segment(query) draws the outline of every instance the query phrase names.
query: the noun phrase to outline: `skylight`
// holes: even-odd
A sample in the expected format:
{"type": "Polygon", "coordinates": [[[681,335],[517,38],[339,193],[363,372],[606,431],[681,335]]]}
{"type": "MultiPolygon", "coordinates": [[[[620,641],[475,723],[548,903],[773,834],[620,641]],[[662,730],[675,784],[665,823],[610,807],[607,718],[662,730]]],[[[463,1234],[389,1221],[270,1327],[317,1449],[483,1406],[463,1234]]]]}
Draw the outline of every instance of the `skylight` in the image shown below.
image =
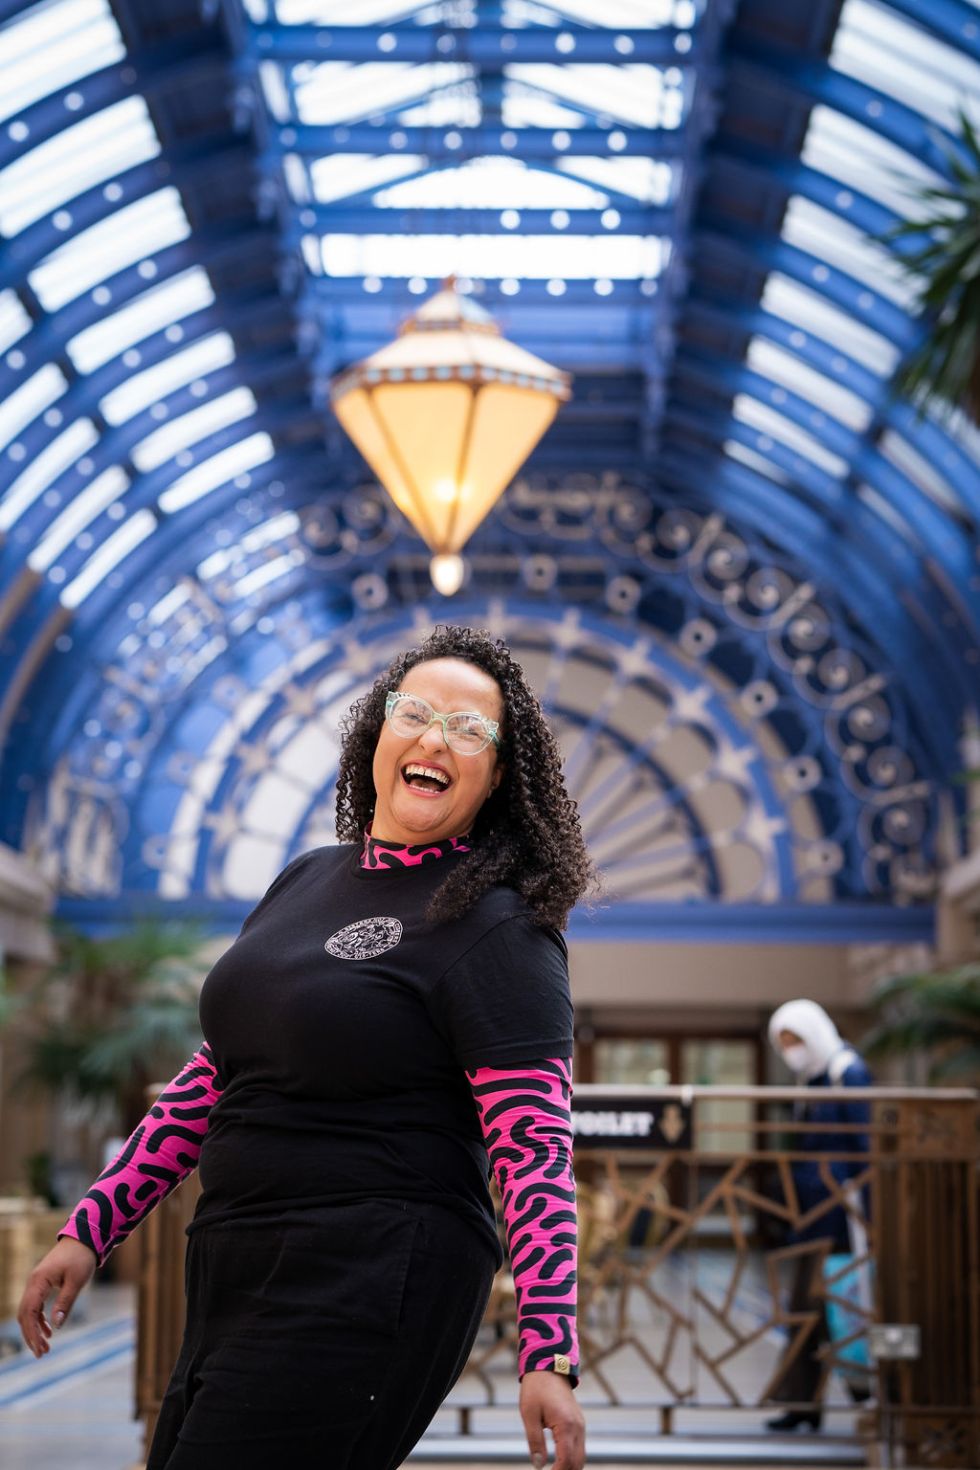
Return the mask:
{"type": "Polygon", "coordinates": [[[129,485],[129,479],[120,466],[112,466],[73,498],[65,509],[55,520],[42,540],[28,558],[29,565],[36,571],[46,571],[69,544],[100,514],[124,494],[129,485]]]}
{"type": "MultiPolygon", "coordinates": [[[[916,185],[937,183],[940,177],[923,163],[867,126],[831,108],[818,106],[813,109],[802,153],[802,161],[861,193],[868,195],[896,214],[907,217],[922,208],[916,196],[916,185]]],[[[853,206],[853,198],[843,188],[836,200],[844,214],[853,206]]]]}
{"type": "Polygon", "coordinates": [[[0,44],[5,62],[0,71],[0,121],[23,113],[36,101],[120,60],[125,54],[125,46],[107,0],[63,0],[53,4],[45,0],[0,26],[0,44]]]}
{"type": "Polygon", "coordinates": [[[10,347],[31,330],[32,322],[29,314],[14,291],[7,289],[0,292],[0,353],[6,353],[10,347]]]}
{"type": "Polygon", "coordinates": [[[159,507],[165,514],[171,514],[198,500],[223,484],[269,460],[274,456],[275,448],[268,434],[260,431],[228,447],[191,469],[171,485],[159,498],[159,507]]]}
{"type": "MultiPolygon", "coordinates": [[[[125,99],[57,133],[31,151],[23,153],[0,174],[0,229],[9,238],[60,206],[118,174],[158,156],[160,145],[142,96],[125,99]]],[[[56,228],[63,216],[55,219],[56,228]]]]}
{"type": "MultiPolygon", "coordinates": [[[[453,87],[457,96],[460,85],[473,77],[473,68],[453,63],[436,63],[416,65],[387,62],[355,64],[324,62],[302,71],[296,66],[293,71],[296,114],[303,124],[324,125],[366,118],[430,98],[441,89],[453,87]]],[[[465,125],[477,121],[476,117],[467,119],[447,114],[446,120],[465,125]]],[[[434,123],[440,120],[433,114],[428,120],[434,123]]]]}
{"type": "Polygon", "coordinates": [[[507,68],[507,75],[552,95],[559,101],[571,102],[589,114],[602,115],[628,125],[644,128],[675,128],[681,125],[683,109],[683,72],[678,68],[670,68],[665,71],[650,65],[580,65],[514,64],[507,68]]]}
{"type": "Polygon", "coordinates": [[[662,204],[670,198],[674,176],[674,166],[663,161],[638,157],[634,158],[602,159],[587,157],[567,157],[558,161],[559,170],[589,181],[601,188],[617,192],[641,203],[662,204]]]}
{"type": "Polygon", "coordinates": [[[811,401],[821,415],[825,412],[859,434],[867,427],[871,411],[867,402],[789,352],[764,338],[756,337],[750,341],[746,356],[747,365],[775,382],[783,385],[795,394],[811,401]]]}
{"type": "Polygon", "coordinates": [[[193,384],[191,392],[200,384],[200,396],[204,396],[208,386],[202,380],[207,375],[229,365],[235,358],[234,344],[228,333],[216,332],[169,356],[159,363],[126,379],[122,384],[101,400],[100,409],[107,421],[113,425],[121,423],[189,383],[193,384]]]}
{"type": "Polygon", "coordinates": [[[115,532],[106,539],[84,565],[78,576],[64,588],[60,595],[60,601],[66,608],[73,609],[78,607],[132,551],[154,531],[157,523],[156,518],[150,510],[145,508],[138,511],[115,532]]]}
{"type": "MultiPolygon", "coordinates": [[[[836,348],[881,377],[891,377],[899,356],[899,349],[885,337],[836,307],[816,292],[777,272],[771,272],[767,279],[761,302],[764,309],[798,326],[836,348]]],[[[846,370],[846,363],[841,361],[840,371],[846,370]]]]}
{"type": "MultiPolygon", "coordinates": [[[[47,364],[0,402],[0,448],[10,443],[36,418],[60,397],[67,389],[67,381],[59,368],[54,364],[47,364]]],[[[16,460],[19,456],[10,455],[16,460]]]]}
{"type": "Polygon", "coordinates": [[[845,0],[830,57],[830,65],[946,126],[955,126],[957,112],[965,105],[975,108],[980,92],[980,65],[968,55],[940,41],[927,30],[900,16],[893,8],[863,0],[845,0]]]}
{"type": "Polygon", "coordinates": [[[839,479],[846,475],[848,467],[845,460],[826,449],[820,441],[777,410],[749,395],[737,394],[733,402],[732,413],[734,418],[758,430],[763,437],[757,446],[765,452],[767,438],[781,442],[788,448],[798,453],[831,476],[839,479]]]}
{"type": "Polygon", "coordinates": [[[880,448],[883,455],[938,505],[947,512],[963,517],[964,509],[959,499],[935,466],[922,454],[911,446],[908,441],[893,430],[887,430],[881,437],[880,448]]]}
{"type": "Polygon", "coordinates": [[[482,158],[470,161],[455,168],[439,169],[380,190],[374,195],[373,202],[377,207],[399,209],[442,208],[469,208],[515,210],[530,208],[603,209],[608,203],[608,195],[587,184],[526,164],[522,160],[501,158],[482,158]]]}
{"type": "Polygon", "coordinates": [[[423,170],[426,166],[426,159],[414,156],[383,156],[375,157],[353,154],[337,153],[317,160],[310,166],[309,175],[313,198],[318,202],[325,204],[355,193],[359,194],[423,170]]]}
{"type": "Polygon", "coordinates": [[[137,368],[141,361],[140,352],[132,345],[164,329],[174,343],[182,341],[183,331],[179,324],[181,319],[214,304],[214,295],[207,273],[201,267],[194,267],[139,295],[125,307],[82,331],[69,341],[66,350],[79,373],[91,373],[110,359],[123,354],[126,367],[137,368]]]}
{"type": "Polygon", "coordinates": [[[559,281],[573,279],[654,279],[660,274],[664,258],[663,243],[657,237],[617,236],[607,237],[511,236],[341,235],[326,235],[322,242],[323,269],[333,277],[368,276],[396,278],[440,278],[451,274],[486,279],[539,277],[559,281]]]}
{"type": "MultiPolygon", "coordinates": [[[[782,235],[787,242],[817,257],[824,266],[833,266],[904,308],[912,307],[918,296],[916,287],[887,248],[870,241],[864,232],[802,196],[793,196],[786,207],[782,235]]],[[[869,293],[868,310],[874,304],[869,293]]]]}
{"type": "Polygon", "coordinates": [[[98,442],[98,432],[90,419],[77,419],[33,458],[0,498],[0,532],[7,532],[17,521],[56,480],[63,473],[98,442]]]}
{"type": "Polygon", "coordinates": [[[91,287],[140,261],[140,273],[151,281],[158,269],[149,257],[189,236],[190,228],[177,189],[169,186],[114,212],[110,217],[81,232],[53,252],[27,277],[45,310],[53,313],[91,287]]]}
{"type": "Polygon", "coordinates": [[[213,433],[253,414],[257,407],[255,397],[249,388],[240,386],[180,416],[149,435],[132,449],[131,458],[138,469],[147,472],[170,460],[184,448],[213,433]]]}

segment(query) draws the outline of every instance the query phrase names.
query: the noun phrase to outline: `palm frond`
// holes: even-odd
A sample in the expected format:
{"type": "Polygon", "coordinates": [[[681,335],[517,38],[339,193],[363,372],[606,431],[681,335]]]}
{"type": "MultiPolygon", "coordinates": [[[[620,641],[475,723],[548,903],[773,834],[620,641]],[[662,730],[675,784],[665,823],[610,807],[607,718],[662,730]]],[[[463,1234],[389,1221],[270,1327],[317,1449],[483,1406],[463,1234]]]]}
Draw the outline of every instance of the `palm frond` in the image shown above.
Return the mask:
{"type": "Polygon", "coordinates": [[[980,422],[980,147],[977,130],[964,109],[960,109],[958,138],[936,137],[947,161],[948,179],[944,185],[919,186],[908,179],[908,192],[921,209],[915,217],[901,220],[871,239],[887,247],[918,289],[917,307],[927,329],[919,346],[906,357],[895,376],[894,387],[908,397],[922,415],[930,408],[942,422],[962,408],[975,422],[980,422]]]}

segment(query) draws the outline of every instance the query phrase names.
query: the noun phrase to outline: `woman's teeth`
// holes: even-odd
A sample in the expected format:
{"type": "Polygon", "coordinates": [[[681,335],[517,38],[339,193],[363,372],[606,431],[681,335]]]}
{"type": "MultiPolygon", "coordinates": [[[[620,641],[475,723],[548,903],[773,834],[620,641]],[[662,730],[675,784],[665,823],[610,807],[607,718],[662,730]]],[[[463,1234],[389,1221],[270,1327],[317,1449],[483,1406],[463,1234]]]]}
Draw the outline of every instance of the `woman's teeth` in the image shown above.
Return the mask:
{"type": "Polygon", "coordinates": [[[411,764],[402,769],[402,776],[406,783],[414,789],[429,792],[436,792],[446,790],[450,782],[448,777],[444,774],[422,766],[411,764]]]}

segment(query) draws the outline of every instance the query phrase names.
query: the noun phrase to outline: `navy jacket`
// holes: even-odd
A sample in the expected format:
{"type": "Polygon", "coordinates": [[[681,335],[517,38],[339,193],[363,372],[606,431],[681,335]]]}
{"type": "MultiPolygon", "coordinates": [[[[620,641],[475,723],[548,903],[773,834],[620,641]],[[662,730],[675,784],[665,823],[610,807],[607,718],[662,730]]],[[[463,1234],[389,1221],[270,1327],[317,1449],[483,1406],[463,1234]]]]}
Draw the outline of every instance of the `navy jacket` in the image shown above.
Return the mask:
{"type": "MultiPolygon", "coordinates": [[[[867,1124],[870,1119],[870,1105],[861,1101],[848,1102],[820,1099],[820,1090],[832,1087],[865,1087],[872,1084],[872,1076],[864,1060],[848,1046],[849,1061],[841,1070],[839,1062],[845,1058],[832,1058],[826,1070],[806,1084],[814,1093],[797,1115],[791,1146],[794,1152],[821,1153],[868,1153],[868,1138],[865,1132],[807,1131],[806,1124],[867,1124]]],[[[793,1241],[814,1240],[830,1236],[832,1252],[849,1252],[851,1248],[847,1214],[841,1206],[836,1205],[793,1234],[793,1241]]],[[[827,1198],[829,1191],[821,1176],[820,1159],[796,1161],[791,1168],[802,1215],[827,1198]]],[[[839,1183],[853,1177],[865,1168],[864,1161],[831,1159],[830,1172],[839,1183]]],[[[869,1193],[866,1188],[862,1191],[864,1214],[868,1217],[869,1193]]]]}

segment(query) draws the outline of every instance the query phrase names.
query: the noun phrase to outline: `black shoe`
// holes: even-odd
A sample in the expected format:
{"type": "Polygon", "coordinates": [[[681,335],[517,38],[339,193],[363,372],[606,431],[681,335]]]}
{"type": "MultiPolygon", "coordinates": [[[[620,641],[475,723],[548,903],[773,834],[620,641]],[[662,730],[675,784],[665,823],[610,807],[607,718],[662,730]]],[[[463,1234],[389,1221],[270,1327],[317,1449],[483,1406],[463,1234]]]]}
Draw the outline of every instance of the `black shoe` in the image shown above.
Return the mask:
{"type": "Polygon", "coordinates": [[[766,1421],[765,1426],[769,1431],[780,1432],[794,1431],[804,1425],[817,1432],[820,1428],[822,1417],[820,1411],[788,1411],[779,1417],[766,1421]]]}

